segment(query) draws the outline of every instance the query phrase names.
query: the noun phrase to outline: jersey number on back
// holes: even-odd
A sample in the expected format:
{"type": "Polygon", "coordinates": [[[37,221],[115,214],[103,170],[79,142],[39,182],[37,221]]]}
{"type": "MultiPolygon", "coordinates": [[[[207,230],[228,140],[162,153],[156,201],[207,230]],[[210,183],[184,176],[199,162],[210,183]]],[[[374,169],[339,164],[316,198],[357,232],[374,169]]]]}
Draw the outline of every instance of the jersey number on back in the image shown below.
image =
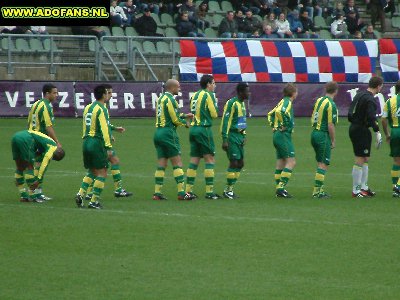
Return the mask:
{"type": "Polygon", "coordinates": [[[314,124],[318,122],[319,116],[319,112],[315,112],[313,116],[313,122],[314,124]]]}
{"type": "Polygon", "coordinates": [[[86,126],[91,126],[92,118],[92,113],[87,113],[85,117],[85,122],[86,126]]]}
{"type": "Polygon", "coordinates": [[[36,114],[33,114],[32,116],[32,120],[31,121],[33,129],[35,130],[37,125],[36,114]]]}

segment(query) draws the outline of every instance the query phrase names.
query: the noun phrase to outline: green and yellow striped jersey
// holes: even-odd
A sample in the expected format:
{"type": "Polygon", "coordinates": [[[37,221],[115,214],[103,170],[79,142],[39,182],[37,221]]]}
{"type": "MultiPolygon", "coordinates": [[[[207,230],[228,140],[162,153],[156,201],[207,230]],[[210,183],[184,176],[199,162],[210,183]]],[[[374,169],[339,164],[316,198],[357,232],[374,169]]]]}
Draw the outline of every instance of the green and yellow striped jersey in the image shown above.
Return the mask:
{"type": "Polygon", "coordinates": [[[383,110],[382,117],[388,119],[389,126],[392,128],[395,127],[399,127],[400,123],[400,94],[392,97],[388,100],[386,102],[383,108],[383,110]]]}
{"type": "Polygon", "coordinates": [[[275,107],[275,108],[268,113],[268,121],[271,127],[275,129],[280,129],[284,126],[289,133],[293,132],[294,125],[294,116],[293,111],[292,102],[289,97],[284,97],[275,107]]]}
{"type": "Polygon", "coordinates": [[[31,130],[40,132],[44,134],[48,134],[47,133],[46,127],[53,126],[54,120],[54,116],[52,106],[49,100],[44,98],[35,102],[31,108],[28,118],[28,129],[31,130]]]}
{"type": "Polygon", "coordinates": [[[328,123],[332,123],[336,125],[338,122],[338,111],[335,102],[329,96],[325,96],[319,98],[316,100],[311,118],[311,124],[315,130],[324,131],[328,132],[328,123]]]}
{"type": "Polygon", "coordinates": [[[156,122],[155,127],[172,127],[174,128],[180,126],[186,125],[186,121],[179,112],[179,107],[177,102],[172,94],[168,92],[166,92],[160,96],[157,101],[156,110],[156,122]]]}
{"type": "Polygon", "coordinates": [[[48,165],[52,159],[53,155],[57,148],[57,145],[55,141],[47,135],[37,131],[29,130],[28,131],[29,133],[32,137],[34,141],[34,149],[41,153],[44,153],[44,156],[40,166],[37,178],[40,179],[42,178],[46,170],[48,165]]]}
{"type": "Polygon", "coordinates": [[[111,141],[111,135],[109,125],[109,120],[107,108],[101,102],[95,101],[85,107],[83,114],[83,138],[90,137],[96,137],[102,139],[106,148],[110,149],[112,148],[111,141]]]}
{"type": "Polygon", "coordinates": [[[223,116],[221,125],[220,130],[223,140],[227,140],[230,131],[232,130],[246,135],[245,129],[247,128],[246,117],[246,110],[244,101],[240,101],[236,96],[227,101],[224,107],[223,116]]]}
{"type": "Polygon", "coordinates": [[[214,93],[210,92],[206,90],[199,90],[193,95],[191,99],[190,104],[191,111],[194,115],[193,121],[191,122],[191,126],[212,126],[212,119],[218,118],[217,105],[215,98],[214,93]]]}

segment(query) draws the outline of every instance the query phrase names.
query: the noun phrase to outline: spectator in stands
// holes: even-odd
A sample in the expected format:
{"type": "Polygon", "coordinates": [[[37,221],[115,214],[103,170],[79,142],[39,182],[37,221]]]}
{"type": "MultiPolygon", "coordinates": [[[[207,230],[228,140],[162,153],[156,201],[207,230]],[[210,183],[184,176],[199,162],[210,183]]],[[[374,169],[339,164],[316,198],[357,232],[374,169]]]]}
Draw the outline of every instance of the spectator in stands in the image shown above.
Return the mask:
{"type": "Polygon", "coordinates": [[[186,0],[186,1],[180,8],[180,13],[187,12],[189,19],[192,23],[197,24],[196,11],[195,5],[193,4],[193,0],[186,0]]]}
{"type": "Polygon", "coordinates": [[[218,33],[219,37],[224,38],[233,38],[242,37],[244,36],[239,36],[237,23],[234,18],[234,14],[233,11],[228,11],[226,16],[221,22],[218,29],[218,33]]]}
{"type": "Polygon", "coordinates": [[[30,26],[30,31],[34,34],[42,34],[47,35],[48,33],[46,29],[46,26],[30,26]]]}
{"type": "Polygon", "coordinates": [[[302,9],[306,9],[310,18],[313,19],[314,15],[314,0],[300,0],[299,8],[302,9]]]}
{"type": "Polygon", "coordinates": [[[197,28],[193,22],[189,21],[189,16],[187,12],[182,12],[176,26],[179,36],[184,37],[204,37],[205,35],[201,33],[198,33],[198,29],[197,28]]]}
{"type": "Polygon", "coordinates": [[[247,35],[247,37],[249,37],[253,34],[255,30],[262,30],[262,24],[257,18],[253,17],[253,13],[251,10],[247,10],[245,14],[244,22],[245,26],[244,28],[245,32],[247,35]]]}
{"type": "Polygon", "coordinates": [[[326,6],[328,1],[326,0],[313,0],[314,10],[314,16],[322,16],[323,14],[324,9],[326,6]]]}
{"type": "Polygon", "coordinates": [[[301,22],[299,18],[299,12],[296,10],[294,10],[289,14],[288,19],[290,26],[290,31],[294,33],[298,38],[304,38],[305,36],[305,34],[303,34],[303,27],[301,22]]]}
{"type": "Polygon", "coordinates": [[[30,27],[24,26],[3,26],[5,27],[0,27],[0,33],[9,34],[30,34],[32,33],[30,29],[30,27]]]}
{"type": "Polygon", "coordinates": [[[93,35],[97,37],[99,39],[107,34],[107,33],[98,26],[72,26],[71,29],[73,34],[76,35],[93,35]]]}
{"type": "Polygon", "coordinates": [[[162,34],[158,34],[157,31],[157,24],[153,17],[151,15],[149,8],[145,8],[144,11],[143,15],[136,20],[135,25],[136,30],[138,31],[139,35],[144,36],[163,36],[162,34]]]}
{"type": "Polygon", "coordinates": [[[274,11],[275,15],[281,16],[279,15],[282,13],[284,13],[285,17],[287,15],[288,9],[289,0],[276,0],[274,11]]]}
{"type": "Polygon", "coordinates": [[[355,11],[354,10],[350,10],[346,18],[346,22],[348,29],[349,33],[353,36],[356,31],[359,31],[366,25],[362,23],[361,19],[357,19],[357,16],[355,11]]]}
{"type": "Polygon", "coordinates": [[[272,33],[276,33],[278,29],[277,27],[275,15],[273,12],[270,12],[269,14],[264,17],[263,26],[263,30],[265,34],[266,28],[266,26],[270,26],[271,28],[272,33]]]}
{"type": "Polygon", "coordinates": [[[369,8],[371,15],[371,23],[375,28],[376,22],[379,18],[380,19],[381,27],[381,32],[383,32],[384,33],[386,28],[385,23],[386,22],[384,9],[387,4],[388,3],[384,0],[366,0],[367,5],[368,4],[367,8],[369,8]]]}
{"type": "Polygon", "coordinates": [[[117,26],[124,27],[128,25],[128,19],[125,14],[123,8],[119,6],[117,6],[117,0],[111,0],[110,12],[111,16],[111,25],[113,26],[117,26]]]}
{"type": "Polygon", "coordinates": [[[258,29],[257,29],[248,37],[253,38],[260,38],[260,34],[258,29]]]}
{"type": "Polygon", "coordinates": [[[389,13],[390,11],[390,16],[392,19],[396,11],[395,0],[388,0],[387,3],[387,7],[385,9],[385,13],[389,13]]]}
{"type": "Polygon", "coordinates": [[[356,39],[362,39],[362,33],[360,31],[356,31],[353,35],[353,38],[356,39]]]}
{"type": "Polygon", "coordinates": [[[278,26],[277,34],[282,38],[293,38],[293,34],[290,29],[290,25],[287,19],[286,20],[286,15],[283,13],[282,12],[279,16],[279,18],[276,22],[277,28],[278,26]]]}
{"type": "Polygon", "coordinates": [[[345,15],[343,3],[341,1],[337,1],[335,4],[334,9],[333,9],[331,17],[334,18],[336,18],[336,15],[339,14],[345,15]]]}
{"type": "Polygon", "coordinates": [[[210,24],[209,21],[206,20],[206,17],[208,13],[208,1],[202,1],[196,11],[196,16],[198,28],[202,29],[204,32],[205,28],[210,28],[210,24]]]}
{"type": "Polygon", "coordinates": [[[153,13],[159,15],[159,5],[155,3],[150,0],[139,0],[135,3],[142,13],[147,8],[153,13]]]}
{"type": "Polygon", "coordinates": [[[164,6],[168,7],[167,8],[167,10],[170,15],[174,15],[174,14],[178,13],[180,8],[183,4],[181,0],[170,0],[168,1],[164,1],[164,6]]]}
{"type": "Polygon", "coordinates": [[[241,37],[246,37],[245,29],[246,29],[245,19],[242,11],[241,10],[237,10],[234,18],[237,24],[238,29],[238,33],[241,34],[241,37]]]}
{"type": "Polygon", "coordinates": [[[300,21],[302,24],[303,29],[302,34],[304,38],[316,38],[320,37],[315,33],[316,31],[313,21],[309,18],[307,9],[306,11],[305,9],[301,10],[300,21]]]}
{"type": "Polygon", "coordinates": [[[348,38],[347,27],[347,25],[345,21],[344,20],[344,15],[339,13],[338,15],[337,13],[335,20],[332,22],[331,27],[331,32],[334,38],[341,39],[341,38],[345,39],[348,38]]]}
{"type": "Polygon", "coordinates": [[[275,38],[279,38],[279,36],[275,33],[273,31],[271,25],[264,25],[263,28],[263,34],[259,37],[262,38],[272,39],[275,38]]]}
{"type": "Polygon", "coordinates": [[[132,26],[133,26],[136,20],[136,16],[135,18],[136,12],[136,5],[133,5],[133,0],[126,0],[128,1],[124,2],[123,10],[127,18],[127,23],[132,26]]]}
{"type": "Polygon", "coordinates": [[[364,32],[363,37],[365,39],[376,39],[378,38],[374,32],[374,29],[372,24],[368,24],[370,25],[367,25],[366,31],[364,32]]]}

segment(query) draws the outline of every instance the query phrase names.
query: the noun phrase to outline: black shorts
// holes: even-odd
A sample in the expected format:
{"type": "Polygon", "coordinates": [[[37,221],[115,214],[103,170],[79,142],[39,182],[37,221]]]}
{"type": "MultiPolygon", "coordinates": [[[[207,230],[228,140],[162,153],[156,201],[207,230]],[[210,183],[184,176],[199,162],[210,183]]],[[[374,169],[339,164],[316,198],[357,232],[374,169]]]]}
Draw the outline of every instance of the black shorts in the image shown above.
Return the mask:
{"type": "Polygon", "coordinates": [[[362,157],[369,157],[370,155],[371,150],[372,136],[370,131],[367,127],[354,124],[351,124],[349,128],[349,134],[353,147],[353,149],[355,156],[362,157]]]}

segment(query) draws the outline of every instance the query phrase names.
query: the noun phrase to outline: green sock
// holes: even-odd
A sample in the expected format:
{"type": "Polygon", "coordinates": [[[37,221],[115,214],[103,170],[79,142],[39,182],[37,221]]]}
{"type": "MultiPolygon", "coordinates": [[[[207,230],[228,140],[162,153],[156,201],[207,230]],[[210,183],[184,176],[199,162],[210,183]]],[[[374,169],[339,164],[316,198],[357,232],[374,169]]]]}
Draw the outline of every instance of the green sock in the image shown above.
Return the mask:
{"type": "Polygon", "coordinates": [[[104,188],[106,178],[99,176],[97,176],[94,181],[93,186],[93,193],[92,197],[90,201],[92,202],[96,202],[99,198],[104,188]]]}
{"type": "Polygon", "coordinates": [[[283,169],[276,169],[275,172],[274,176],[275,180],[276,186],[278,186],[280,181],[282,170],[283,169]]]}
{"type": "Polygon", "coordinates": [[[159,194],[158,195],[162,194],[162,189],[164,180],[165,172],[165,168],[163,167],[157,167],[157,169],[155,172],[155,194],[159,194]]]}
{"type": "Polygon", "coordinates": [[[23,171],[15,170],[15,177],[16,185],[20,194],[20,197],[23,198],[28,198],[28,194],[25,187],[25,181],[23,171]]]}
{"type": "Polygon", "coordinates": [[[197,175],[197,171],[198,165],[191,163],[190,162],[186,175],[186,192],[188,192],[188,193],[193,191],[193,187],[195,182],[195,179],[197,175]]]}
{"type": "Polygon", "coordinates": [[[120,171],[120,166],[118,165],[112,165],[111,168],[111,172],[113,179],[114,183],[114,187],[115,191],[120,191],[122,188],[122,177],[120,171]]]}
{"type": "Polygon", "coordinates": [[[178,195],[183,195],[185,194],[184,185],[184,173],[181,167],[179,166],[174,166],[173,169],[173,175],[177,184],[177,187],[178,195]]]}
{"type": "MultiPolygon", "coordinates": [[[[88,192],[89,194],[89,187],[93,187],[93,183],[95,178],[94,174],[93,174],[89,171],[85,177],[84,177],[82,181],[81,188],[80,188],[78,193],[82,196],[85,196],[88,192]]],[[[91,192],[91,188],[90,188],[90,192],[91,192]]]]}
{"type": "Polygon", "coordinates": [[[205,164],[205,168],[204,173],[206,185],[206,194],[209,195],[213,194],[214,192],[214,179],[215,175],[214,168],[214,164],[212,163],[207,163],[209,164],[205,164]]]}
{"type": "Polygon", "coordinates": [[[287,184],[292,174],[292,170],[288,168],[284,168],[281,174],[280,182],[279,183],[277,187],[278,190],[283,190],[287,184]]]}
{"type": "Polygon", "coordinates": [[[323,191],[324,180],[325,178],[326,170],[318,168],[317,169],[315,175],[315,180],[313,194],[317,194],[323,191]]]}
{"type": "Polygon", "coordinates": [[[400,175],[400,166],[398,165],[393,164],[392,167],[391,174],[392,180],[392,184],[395,185],[396,185],[399,179],[400,175]]]}
{"type": "Polygon", "coordinates": [[[237,180],[236,173],[236,169],[234,168],[229,168],[228,167],[226,176],[227,178],[227,182],[226,186],[225,191],[232,191],[235,184],[237,180]]]}

